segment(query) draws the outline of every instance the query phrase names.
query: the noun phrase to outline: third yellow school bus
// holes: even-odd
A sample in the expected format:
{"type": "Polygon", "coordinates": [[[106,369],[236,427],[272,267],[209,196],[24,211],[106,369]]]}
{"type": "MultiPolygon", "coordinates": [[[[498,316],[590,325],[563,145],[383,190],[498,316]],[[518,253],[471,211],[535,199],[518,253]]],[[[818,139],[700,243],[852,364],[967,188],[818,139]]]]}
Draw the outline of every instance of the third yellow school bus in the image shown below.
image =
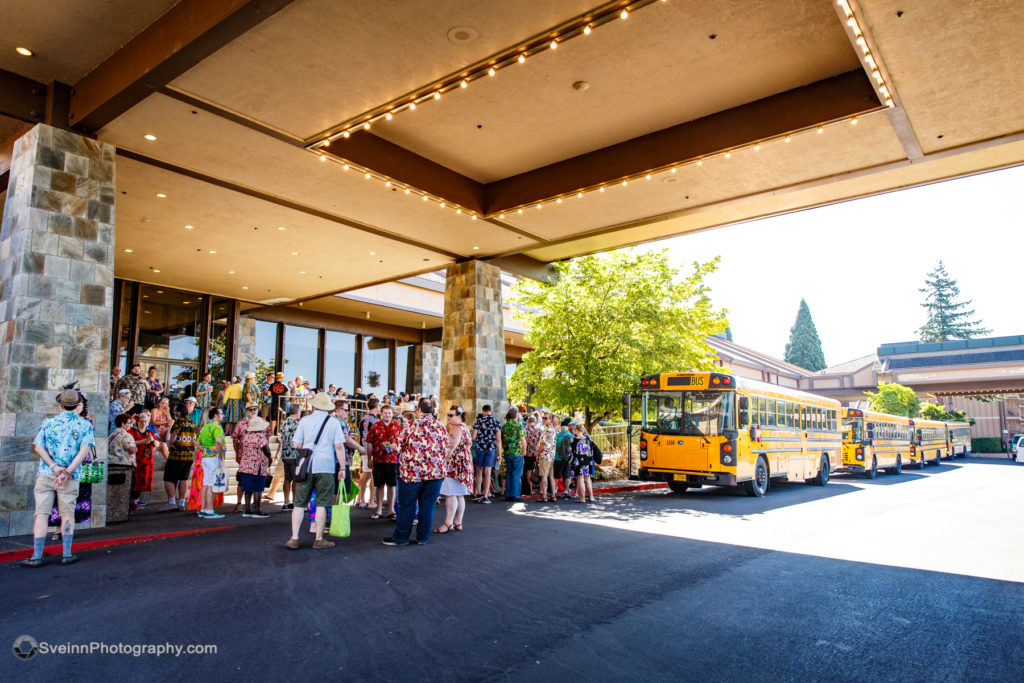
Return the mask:
{"type": "Polygon", "coordinates": [[[649,376],[641,379],[641,404],[642,422],[639,478],[648,481],[664,481],[677,493],[707,485],[743,486],[750,496],[765,496],[771,479],[798,481],[825,486],[832,472],[842,466],[842,442],[839,427],[840,404],[832,399],[722,373],[676,372],[649,376]]]}
{"type": "Polygon", "coordinates": [[[942,459],[949,457],[949,445],[946,422],[916,418],[912,421],[914,432],[914,443],[917,456],[916,460],[918,467],[923,467],[927,461],[934,461],[933,464],[939,465],[942,459]]]}
{"type": "Polygon", "coordinates": [[[914,460],[912,420],[905,417],[845,407],[842,411],[843,447],[843,467],[845,471],[863,473],[869,478],[875,478],[880,468],[891,474],[901,474],[903,464],[911,464],[914,460]]]}
{"type": "Polygon", "coordinates": [[[971,449],[971,435],[969,422],[947,422],[950,446],[950,457],[965,457],[971,449]]]}

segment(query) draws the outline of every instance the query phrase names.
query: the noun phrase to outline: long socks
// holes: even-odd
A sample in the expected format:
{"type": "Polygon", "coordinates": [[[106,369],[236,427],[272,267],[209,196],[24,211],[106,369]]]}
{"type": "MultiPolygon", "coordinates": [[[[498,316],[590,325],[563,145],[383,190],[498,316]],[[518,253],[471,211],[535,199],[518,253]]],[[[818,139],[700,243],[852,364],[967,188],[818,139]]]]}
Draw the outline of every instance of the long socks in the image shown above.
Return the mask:
{"type": "Polygon", "coordinates": [[[45,542],[45,536],[41,537],[34,537],[33,542],[33,554],[31,559],[42,559],[43,555],[43,551],[45,542]]]}
{"type": "Polygon", "coordinates": [[[71,550],[73,535],[67,533],[63,533],[62,537],[63,545],[63,557],[68,557],[72,555],[71,550]]]}

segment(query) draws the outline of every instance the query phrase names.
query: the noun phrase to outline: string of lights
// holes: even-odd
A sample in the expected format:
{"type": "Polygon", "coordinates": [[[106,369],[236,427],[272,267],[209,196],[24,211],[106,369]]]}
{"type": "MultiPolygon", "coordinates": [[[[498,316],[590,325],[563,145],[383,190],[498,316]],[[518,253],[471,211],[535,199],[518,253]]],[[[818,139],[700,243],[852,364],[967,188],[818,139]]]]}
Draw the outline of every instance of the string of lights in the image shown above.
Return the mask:
{"type": "Polygon", "coordinates": [[[837,0],[837,4],[845,15],[847,28],[852,34],[855,42],[862,54],[860,56],[870,69],[870,75],[873,81],[873,85],[881,101],[890,109],[896,106],[891,92],[879,68],[878,63],[871,51],[858,21],[848,0],[837,0]]]}

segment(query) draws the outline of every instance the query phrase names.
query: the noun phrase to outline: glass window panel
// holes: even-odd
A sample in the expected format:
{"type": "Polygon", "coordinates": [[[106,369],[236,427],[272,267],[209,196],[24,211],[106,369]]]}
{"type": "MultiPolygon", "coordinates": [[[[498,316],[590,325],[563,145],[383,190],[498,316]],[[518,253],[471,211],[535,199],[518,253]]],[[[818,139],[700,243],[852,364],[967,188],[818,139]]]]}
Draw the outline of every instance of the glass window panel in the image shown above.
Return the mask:
{"type": "Polygon", "coordinates": [[[208,368],[211,375],[211,382],[215,387],[219,387],[221,381],[225,379],[227,350],[231,304],[229,299],[214,299],[213,303],[208,358],[208,368]]]}
{"type": "Polygon", "coordinates": [[[147,285],[141,285],[140,292],[142,302],[139,320],[139,343],[136,354],[143,357],[194,361],[198,359],[202,313],[202,296],[178,290],[147,285]]]}
{"type": "Polygon", "coordinates": [[[334,384],[336,388],[340,388],[349,393],[354,393],[355,383],[356,335],[341,332],[327,331],[326,336],[325,363],[325,384],[334,384]]]}
{"type": "Polygon", "coordinates": [[[318,363],[319,335],[318,330],[298,326],[286,325],[284,331],[284,350],[283,371],[287,379],[293,380],[299,376],[309,381],[311,390],[318,385],[317,370],[318,363]]]}
{"type": "Polygon", "coordinates": [[[367,395],[373,393],[380,397],[390,388],[390,376],[389,367],[390,349],[389,340],[378,337],[363,336],[362,372],[361,389],[367,395]]]}
{"type": "MultiPolygon", "coordinates": [[[[275,368],[277,361],[276,355],[277,349],[277,335],[278,327],[277,323],[255,320],[255,344],[256,366],[261,367],[275,368]]],[[[215,310],[214,317],[218,316],[215,310]]],[[[286,374],[290,371],[285,369],[286,374]]]]}
{"type": "Polygon", "coordinates": [[[165,394],[170,397],[175,399],[182,400],[189,396],[194,396],[196,391],[197,375],[198,368],[194,365],[182,365],[171,363],[168,370],[168,378],[165,389],[165,394]]]}
{"type": "Polygon", "coordinates": [[[134,299],[132,295],[133,287],[131,283],[125,282],[122,288],[122,296],[120,313],[121,317],[117,340],[117,363],[121,370],[121,376],[126,375],[127,348],[130,342],[131,328],[131,313],[133,306],[134,299]]]}
{"type": "Polygon", "coordinates": [[[411,390],[410,381],[414,375],[414,344],[410,342],[406,342],[398,341],[396,347],[396,364],[395,362],[396,376],[392,387],[398,392],[408,392],[411,390]]]}
{"type": "Polygon", "coordinates": [[[776,426],[776,399],[768,399],[766,413],[766,425],[771,427],[776,426]]]}

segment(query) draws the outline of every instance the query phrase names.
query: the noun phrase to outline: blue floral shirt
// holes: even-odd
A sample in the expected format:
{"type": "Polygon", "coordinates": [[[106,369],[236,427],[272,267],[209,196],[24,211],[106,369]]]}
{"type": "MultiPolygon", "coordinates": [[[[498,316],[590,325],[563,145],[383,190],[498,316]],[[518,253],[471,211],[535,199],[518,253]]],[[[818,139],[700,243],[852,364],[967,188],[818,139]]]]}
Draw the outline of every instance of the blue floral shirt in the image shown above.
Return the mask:
{"type": "MultiPolygon", "coordinates": [[[[93,424],[72,411],[64,411],[60,414],[43,420],[33,444],[42,446],[53,460],[58,464],[66,467],[72,462],[83,446],[95,446],[95,432],[93,424]]],[[[44,461],[40,460],[39,475],[53,475],[53,471],[44,461]]],[[[75,480],[79,480],[81,468],[77,468],[71,475],[75,480]]]]}

